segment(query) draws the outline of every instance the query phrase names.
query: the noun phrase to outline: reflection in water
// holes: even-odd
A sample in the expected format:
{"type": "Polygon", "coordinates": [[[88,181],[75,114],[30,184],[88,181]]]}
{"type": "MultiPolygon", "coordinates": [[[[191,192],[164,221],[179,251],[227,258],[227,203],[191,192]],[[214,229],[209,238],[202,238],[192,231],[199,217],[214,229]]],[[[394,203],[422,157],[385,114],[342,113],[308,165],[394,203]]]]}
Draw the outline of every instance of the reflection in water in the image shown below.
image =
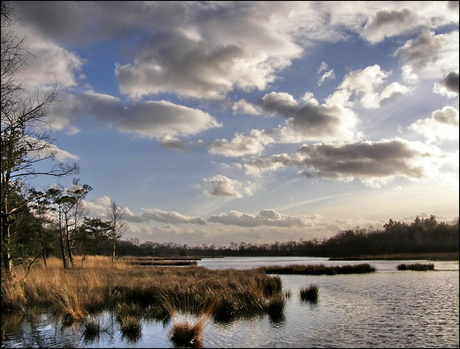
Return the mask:
{"type": "MultiPolygon", "coordinates": [[[[280,318],[262,315],[225,322],[211,320],[204,329],[202,346],[207,347],[404,347],[459,347],[459,283],[458,262],[435,262],[435,272],[398,272],[396,266],[402,261],[371,261],[378,271],[373,275],[304,276],[300,275],[282,275],[283,295],[290,291],[290,297],[285,297],[285,305],[280,318]],[[300,289],[311,284],[317,285],[320,290],[317,303],[300,301],[300,289]]],[[[168,337],[174,322],[142,319],[138,323],[137,337],[129,337],[123,334],[115,312],[104,312],[91,318],[94,323],[92,331],[85,322],[69,327],[63,327],[60,319],[48,314],[22,316],[1,314],[2,347],[155,347],[170,348],[175,346],[168,337]]],[[[227,267],[244,267],[265,263],[262,258],[234,258],[227,261],[227,267]]],[[[224,269],[226,259],[214,260],[224,269]]],[[[318,263],[318,260],[305,258],[306,263],[318,263]]],[[[279,264],[275,258],[270,258],[268,263],[279,264]]],[[[293,262],[284,256],[285,263],[293,262]]],[[[214,261],[203,261],[209,264],[214,261]]]]}

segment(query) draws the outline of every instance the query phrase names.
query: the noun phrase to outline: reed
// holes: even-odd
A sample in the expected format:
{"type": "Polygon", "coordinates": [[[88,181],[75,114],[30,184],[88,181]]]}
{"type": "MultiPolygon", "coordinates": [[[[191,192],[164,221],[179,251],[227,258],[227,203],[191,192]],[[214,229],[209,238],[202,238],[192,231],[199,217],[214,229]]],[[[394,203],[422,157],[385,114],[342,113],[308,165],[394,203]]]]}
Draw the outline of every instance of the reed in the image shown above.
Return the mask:
{"type": "Polygon", "coordinates": [[[434,270],[434,264],[430,263],[426,264],[416,263],[414,264],[401,264],[397,266],[397,269],[402,271],[406,270],[423,271],[434,270]]]}
{"type": "Polygon", "coordinates": [[[317,302],[318,298],[319,290],[318,286],[314,285],[309,285],[311,286],[305,287],[300,289],[300,299],[304,301],[317,302]]]}
{"type": "Polygon", "coordinates": [[[285,266],[278,266],[262,267],[258,269],[268,274],[288,274],[311,275],[327,275],[346,274],[359,273],[357,274],[366,273],[371,273],[376,271],[376,269],[368,264],[367,263],[363,264],[352,265],[336,266],[326,266],[322,264],[316,265],[302,265],[296,264],[285,266]]]}

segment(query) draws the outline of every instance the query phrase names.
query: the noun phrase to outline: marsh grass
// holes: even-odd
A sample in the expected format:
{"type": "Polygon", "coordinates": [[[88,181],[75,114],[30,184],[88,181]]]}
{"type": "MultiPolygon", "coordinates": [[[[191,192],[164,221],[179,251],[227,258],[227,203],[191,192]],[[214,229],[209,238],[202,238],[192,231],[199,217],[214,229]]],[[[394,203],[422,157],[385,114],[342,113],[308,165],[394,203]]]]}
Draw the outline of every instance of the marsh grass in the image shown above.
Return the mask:
{"type": "Polygon", "coordinates": [[[289,289],[284,292],[284,296],[286,299],[290,299],[292,294],[291,290],[289,289]]]}
{"type": "Polygon", "coordinates": [[[304,301],[317,302],[318,298],[319,290],[318,286],[314,285],[309,285],[311,286],[305,287],[300,289],[300,299],[304,301]]]}
{"type": "Polygon", "coordinates": [[[171,303],[169,303],[172,318],[174,322],[169,334],[170,340],[176,345],[174,346],[201,348],[204,330],[205,327],[216,311],[217,304],[217,300],[211,300],[198,305],[189,305],[185,306],[187,312],[177,311],[171,303]]]}
{"type": "Polygon", "coordinates": [[[91,319],[86,319],[83,323],[83,338],[86,343],[91,342],[93,342],[99,339],[102,329],[99,321],[98,321],[91,319]]]}
{"type": "Polygon", "coordinates": [[[270,320],[277,322],[283,320],[284,318],[285,299],[284,297],[280,295],[276,295],[269,300],[267,306],[267,313],[269,316],[270,320]]]}
{"type": "Polygon", "coordinates": [[[284,266],[278,266],[262,267],[258,269],[265,272],[268,274],[288,274],[311,275],[328,275],[362,273],[371,273],[376,271],[376,269],[365,262],[364,264],[349,265],[339,266],[326,266],[322,264],[316,265],[304,265],[296,264],[284,266]]]}
{"type": "Polygon", "coordinates": [[[407,270],[422,271],[434,270],[434,264],[430,263],[426,264],[416,263],[414,264],[401,264],[397,266],[397,269],[403,271],[407,270]]]}
{"type": "Polygon", "coordinates": [[[259,270],[211,270],[198,266],[144,268],[117,261],[112,268],[109,257],[88,257],[82,266],[64,270],[59,259],[49,259],[47,269],[38,263],[25,278],[25,272],[18,268],[16,272],[16,277],[1,283],[1,311],[29,311],[33,309],[64,315],[66,323],[81,322],[90,314],[106,310],[114,311],[124,319],[131,317],[166,320],[179,310],[189,311],[199,316],[211,301],[214,305],[212,316],[223,321],[230,321],[238,317],[251,316],[267,312],[267,300],[281,292],[281,279],[277,276],[270,276],[259,270]]]}
{"type": "Polygon", "coordinates": [[[119,318],[118,322],[120,327],[120,331],[123,338],[133,343],[139,341],[142,336],[142,326],[140,318],[133,316],[129,315],[125,317],[119,318]]]}
{"type": "Polygon", "coordinates": [[[200,348],[204,346],[202,344],[204,328],[205,324],[200,320],[195,322],[186,319],[175,323],[171,329],[169,336],[171,341],[177,346],[182,347],[187,347],[200,348]]]}

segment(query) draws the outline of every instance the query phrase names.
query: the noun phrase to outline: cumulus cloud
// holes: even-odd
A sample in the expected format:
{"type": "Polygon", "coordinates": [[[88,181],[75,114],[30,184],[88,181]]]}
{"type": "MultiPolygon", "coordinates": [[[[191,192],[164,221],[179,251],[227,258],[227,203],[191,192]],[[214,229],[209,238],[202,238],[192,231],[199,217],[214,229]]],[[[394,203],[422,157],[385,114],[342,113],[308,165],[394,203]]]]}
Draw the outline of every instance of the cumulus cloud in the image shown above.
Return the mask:
{"type": "Polygon", "coordinates": [[[164,211],[154,208],[150,209],[142,209],[141,217],[143,222],[147,222],[151,220],[169,224],[190,224],[205,225],[206,223],[204,220],[198,217],[194,217],[186,216],[174,211],[164,211]]]}
{"type": "Polygon", "coordinates": [[[243,196],[240,192],[242,185],[239,181],[231,179],[225,176],[221,175],[217,175],[211,178],[203,180],[204,184],[211,188],[203,193],[208,196],[215,196],[227,198],[240,198],[243,196]]]}
{"type": "Polygon", "coordinates": [[[273,116],[283,116],[286,121],[284,128],[271,130],[273,136],[276,136],[278,141],[284,143],[296,143],[310,140],[323,141],[340,141],[344,142],[353,140],[356,136],[354,129],[358,121],[357,117],[352,110],[334,103],[319,104],[311,93],[307,93],[300,101],[296,101],[293,96],[287,93],[279,92],[271,92],[263,97],[259,104],[260,108],[268,115],[273,116]]]}
{"type": "Polygon", "coordinates": [[[361,106],[367,109],[376,109],[380,107],[383,102],[388,101],[398,95],[403,95],[408,94],[412,89],[399,83],[395,82],[388,84],[386,82],[391,73],[382,70],[378,64],[364,68],[366,69],[353,71],[346,75],[335,93],[327,98],[327,103],[335,103],[339,105],[351,106],[353,103],[352,97],[357,97],[361,106]]]}
{"type": "Polygon", "coordinates": [[[423,135],[431,142],[441,141],[445,139],[459,139],[459,113],[454,107],[447,106],[442,109],[434,111],[430,118],[420,119],[409,126],[410,129],[423,135]]]}
{"type": "Polygon", "coordinates": [[[180,139],[173,137],[169,135],[163,135],[157,139],[162,148],[167,149],[173,149],[181,151],[190,151],[190,148],[183,143],[180,139]]]}
{"type": "Polygon", "coordinates": [[[459,70],[459,39],[458,41],[459,32],[455,31],[445,34],[436,34],[431,31],[425,31],[416,39],[409,40],[402,46],[395,51],[393,55],[395,57],[399,56],[401,61],[405,64],[402,66],[403,78],[406,82],[414,83],[421,79],[439,79],[451,72],[459,70]]]}
{"type": "Polygon", "coordinates": [[[153,33],[144,39],[136,51],[133,63],[117,66],[115,71],[122,93],[132,98],[168,92],[188,97],[212,99],[222,98],[228,92],[235,88],[248,90],[255,89],[263,90],[276,79],[276,73],[290,65],[292,59],[300,57],[302,50],[284,30],[267,22],[258,21],[241,11],[237,17],[232,10],[222,7],[220,11],[212,11],[212,18],[203,12],[199,22],[190,27],[153,33]]]}
{"type": "Polygon", "coordinates": [[[246,136],[236,133],[234,137],[230,142],[225,139],[218,139],[208,145],[208,151],[212,154],[218,154],[227,157],[237,157],[252,154],[260,154],[264,150],[265,146],[276,141],[269,135],[262,131],[254,129],[250,131],[249,136],[246,136]]]}
{"type": "MultiPolygon", "coordinates": [[[[419,2],[408,9],[395,2],[370,2],[349,4],[340,2],[270,2],[129,2],[124,3],[86,2],[43,2],[38,5],[32,2],[13,6],[16,14],[35,36],[63,44],[70,42],[89,44],[103,40],[126,40],[142,31],[142,36],[136,36],[136,46],[130,48],[130,53],[125,57],[128,62],[116,65],[115,71],[121,93],[133,98],[164,93],[169,93],[196,98],[221,99],[230,91],[237,88],[247,91],[253,89],[264,90],[279,77],[279,72],[291,65],[293,60],[301,57],[305,48],[322,41],[347,40],[352,36],[348,33],[354,32],[373,43],[381,41],[386,37],[398,35],[417,28],[435,29],[450,24],[458,24],[458,10],[446,11],[446,7],[432,2],[419,2]]],[[[48,68],[35,70],[45,78],[53,75],[58,79],[64,78],[65,74],[57,74],[61,63],[56,63],[56,59],[70,62],[67,70],[78,69],[81,62],[60,49],[43,62],[48,68]],[[45,76],[44,72],[53,73],[45,76]]]]}
{"type": "Polygon", "coordinates": [[[27,63],[17,73],[16,77],[20,80],[24,80],[26,84],[25,86],[29,91],[41,90],[41,91],[53,88],[60,90],[77,86],[81,70],[85,60],[76,54],[65,49],[57,45],[51,41],[23,27],[18,24],[18,37],[24,37],[24,41],[23,46],[27,49],[30,54],[27,59],[27,63]]]}
{"type": "Polygon", "coordinates": [[[401,10],[383,10],[379,11],[373,16],[369,20],[363,30],[362,36],[372,43],[382,42],[386,37],[390,37],[408,32],[414,29],[414,27],[418,26],[418,22],[415,16],[409,9],[406,8],[401,10]]]}
{"type": "Polygon", "coordinates": [[[315,144],[301,146],[295,155],[279,154],[267,157],[257,157],[246,160],[245,169],[248,174],[257,174],[262,171],[279,169],[285,167],[306,167],[306,169],[298,171],[298,174],[311,178],[324,178],[332,180],[351,181],[356,178],[360,180],[367,185],[378,187],[389,182],[398,176],[416,180],[427,177],[433,177],[437,175],[441,166],[451,160],[447,154],[443,154],[439,148],[418,142],[410,142],[400,139],[376,141],[371,141],[340,145],[315,144]]]}
{"type": "Polygon", "coordinates": [[[263,209],[257,216],[250,214],[244,213],[234,210],[227,214],[214,215],[207,219],[208,222],[225,224],[226,225],[234,225],[244,227],[273,226],[280,227],[299,227],[312,226],[313,224],[311,220],[302,216],[294,216],[281,214],[274,210],[268,209],[263,209]]]}
{"type": "Polygon", "coordinates": [[[459,75],[458,71],[456,72],[451,72],[445,76],[442,82],[439,82],[434,85],[433,91],[448,98],[454,98],[458,96],[459,92],[459,75]]]}
{"type": "Polygon", "coordinates": [[[297,159],[285,153],[268,156],[253,157],[245,159],[244,167],[246,174],[250,175],[259,176],[263,171],[272,170],[276,170],[285,167],[297,167],[302,165],[301,159],[297,159]]]}
{"type": "Polygon", "coordinates": [[[25,143],[30,146],[36,150],[29,152],[30,157],[33,161],[41,159],[50,158],[54,158],[61,162],[65,162],[68,160],[79,160],[78,156],[70,153],[58,147],[54,144],[47,142],[43,140],[39,140],[35,138],[27,136],[24,140],[25,143]]]}
{"type": "Polygon", "coordinates": [[[234,114],[240,113],[248,115],[260,115],[260,112],[256,106],[248,102],[244,99],[242,99],[237,102],[234,103],[232,107],[233,113],[234,114]]]}
{"type": "Polygon", "coordinates": [[[171,141],[173,136],[190,136],[215,127],[221,127],[214,117],[200,110],[179,105],[166,101],[142,101],[126,104],[117,98],[106,94],[101,94],[90,90],[80,95],[69,95],[55,108],[50,109],[50,118],[58,120],[65,118],[69,120],[66,126],[74,120],[78,120],[81,115],[87,113],[93,117],[106,123],[122,132],[134,134],[141,137],[157,138],[171,141]]]}

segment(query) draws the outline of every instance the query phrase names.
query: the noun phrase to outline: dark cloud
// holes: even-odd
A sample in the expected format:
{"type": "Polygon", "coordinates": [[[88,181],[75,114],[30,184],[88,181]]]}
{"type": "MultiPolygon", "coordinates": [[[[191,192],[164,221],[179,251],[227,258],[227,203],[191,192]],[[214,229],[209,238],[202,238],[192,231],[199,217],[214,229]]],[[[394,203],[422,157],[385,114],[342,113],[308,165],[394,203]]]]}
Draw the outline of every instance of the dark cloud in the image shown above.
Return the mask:
{"type": "Polygon", "coordinates": [[[412,29],[415,24],[415,18],[409,9],[403,9],[399,11],[395,10],[382,10],[377,12],[368,22],[363,31],[364,37],[372,42],[377,42],[382,41],[385,37],[389,37],[403,33],[412,29]]]}
{"type": "Polygon", "coordinates": [[[410,64],[415,69],[421,69],[430,63],[434,62],[439,59],[439,52],[443,45],[443,37],[435,36],[435,32],[426,31],[420,35],[417,39],[410,40],[402,47],[397,50],[394,54],[400,56],[402,61],[410,64]]]}
{"type": "Polygon", "coordinates": [[[419,157],[431,156],[428,154],[423,154],[416,150],[409,147],[406,142],[398,141],[383,141],[381,142],[372,142],[349,144],[341,146],[322,145],[303,145],[298,151],[302,158],[305,165],[312,168],[316,171],[316,176],[328,178],[355,177],[361,178],[366,177],[385,177],[399,175],[415,178],[423,177],[423,167],[412,165],[412,160],[419,157]]]}
{"type": "Polygon", "coordinates": [[[457,72],[451,72],[444,78],[444,82],[443,84],[446,88],[448,90],[452,92],[459,93],[459,73],[457,72]]]}
{"type": "Polygon", "coordinates": [[[248,174],[257,174],[265,170],[274,170],[286,167],[305,167],[308,169],[298,171],[298,175],[304,176],[308,178],[322,178],[347,181],[357,178],[367,184],[377,186],[396,176],[401,176],[416,179],[428,176],[427,169],[439,168],[442,157],[438,148],[425,145],[418,143],[397,139],[395,140],[384,140],[376,142],[363,142],[341,145],[314,144],[301,146],[295,155],[279,154],[266,157],[254,157],[245,161],[245,168],[248,174]]]}
{"type": "Polygon", "coordinates": [[[272,92],[264,96],[259,103],[261,109],[270,115],[278,115],[286,118],[286,128],[281,131],[280,138],[281,142],[298,142],[306,140],[351,140],[354,136],[353,130],[357,122],[357,117],[351,110],[336,104],[324,104],[320,105],[312,96],[300,103],[293,98],[290,94],[272,92]]]}

